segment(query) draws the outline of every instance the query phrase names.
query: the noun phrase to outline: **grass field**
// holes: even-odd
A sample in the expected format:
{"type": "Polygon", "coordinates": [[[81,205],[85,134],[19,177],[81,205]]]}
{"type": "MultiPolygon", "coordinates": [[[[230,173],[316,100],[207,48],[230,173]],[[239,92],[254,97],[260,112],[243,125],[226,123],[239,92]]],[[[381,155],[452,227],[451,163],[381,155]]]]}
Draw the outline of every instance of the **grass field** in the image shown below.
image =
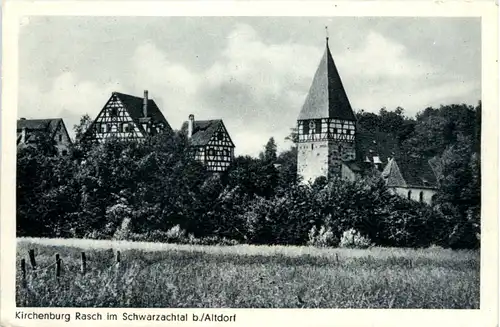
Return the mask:
{"type": "Polygon", "coordinates": [[[436,248],[416,249],[373,248],[364,250],[352,249],[321,249],[309,247],[260,246],[241,245],[229,247],[79,240],[29,239],[18,239],[16,300],[18,306],[39,307],[152,307],[300,308],[479,308],[479,251],[455,251],[436,248]],[[34,249],[38,266],[42,268],[53,264],[55,253],[59,253],[62,260],[61,276],[56,280],[53,266],[41,271],[34,278],[28,259],[28,249],[34,249]],[[20,258],[25,258],[27,263],[27,288],[21,288],[20,258]],[[80,273],[80,251],[86,252],[88,272],[84,275],[80,273]],[[115,265],[115,250],[120,250],[122,262],[115,265]]]}

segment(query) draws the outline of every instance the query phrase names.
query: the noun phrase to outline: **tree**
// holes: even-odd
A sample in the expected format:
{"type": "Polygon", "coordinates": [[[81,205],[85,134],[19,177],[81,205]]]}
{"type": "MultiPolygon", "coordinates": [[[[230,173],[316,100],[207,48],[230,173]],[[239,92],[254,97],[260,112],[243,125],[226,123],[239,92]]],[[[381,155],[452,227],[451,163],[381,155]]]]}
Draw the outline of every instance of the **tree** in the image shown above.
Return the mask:
{"type": "Polygon", "coordinates": [[[262,161],[266,164],[271,163],[275,163],[275,162],[277,158],[277,146],[273,137],[271,137],[266,144],[264,148],[264,152],[261,152],[259,156],[262,161]]]}
{"type": "Polygon", "coordinates": [[[92,123],[93,121],[91,117],[86,113],[80,119],[80,120],[79,124],[74,124],[73,129],[75,132],[75,138],[76,142],[79,142],[92,123]]]}

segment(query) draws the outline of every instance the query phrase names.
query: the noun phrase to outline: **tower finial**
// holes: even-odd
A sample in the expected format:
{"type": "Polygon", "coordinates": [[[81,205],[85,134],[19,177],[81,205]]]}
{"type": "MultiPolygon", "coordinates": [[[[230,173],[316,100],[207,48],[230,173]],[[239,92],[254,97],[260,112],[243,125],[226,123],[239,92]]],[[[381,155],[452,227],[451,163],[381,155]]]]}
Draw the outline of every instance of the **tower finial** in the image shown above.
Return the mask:
{"type": "Polygon", "coordinates": [[[326,40],[327,44],[329,39],[328,27],[329,26],[325,26],[326,40]]]}

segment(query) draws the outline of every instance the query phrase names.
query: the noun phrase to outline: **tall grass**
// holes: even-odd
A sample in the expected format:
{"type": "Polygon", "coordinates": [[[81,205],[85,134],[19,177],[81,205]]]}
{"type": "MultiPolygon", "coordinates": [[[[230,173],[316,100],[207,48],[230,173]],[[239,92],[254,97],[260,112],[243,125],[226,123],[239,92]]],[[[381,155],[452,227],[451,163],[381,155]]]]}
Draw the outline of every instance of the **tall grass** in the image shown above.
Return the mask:
{"type": "Polygon", "coordinates": [[[27,258],[27,249],[34,248],[41,268],[50,265],[54,260],[54,254],[58,252],[63,260],[62,276],[56,281],[52,267],[34,277],[28,269],[28,288],[21,288],[19,270],[17,276],[17,306],[70,307],[171,307],[298,308],[479,308],[479,253],[475,251],[454,251],[442,249],[408,249],[374,248],[364,250],[348,249],[321,249],[310,247],[256,246],[245,245],[225,247],[101,241],[20,239],[18,243],[18,267],[21,257],[27,258]],[[82,249],[87,253],[89,271],[83,276],[79,271],[79,260],[82,249]],[[122,254],[122,262],[117,266],[114,261],[114,252],[118,248],[122,254]]]}

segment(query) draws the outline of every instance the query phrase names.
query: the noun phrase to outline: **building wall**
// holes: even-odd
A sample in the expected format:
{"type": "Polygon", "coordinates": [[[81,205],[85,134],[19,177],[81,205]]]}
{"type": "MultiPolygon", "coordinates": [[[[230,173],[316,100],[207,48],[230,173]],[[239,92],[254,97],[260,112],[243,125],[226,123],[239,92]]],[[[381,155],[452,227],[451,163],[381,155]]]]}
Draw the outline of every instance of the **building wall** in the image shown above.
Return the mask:
{"type": "Polygon", "coordinates": [[[357,174],[348,167],[347,165],[343,164],[342,163],[341,174],[341,178],[352,182],[356,181],[359,177],[359,175],[357,174]]]}
{"type": "Polygon", "coordinates": [[[329,150],[328,141],[317,141],[313,142],[298,143],[298,156],[297,167],[298,175],[302,176],[303,182],[313,181],[318,177],[323,176],[327,177],[329,166],[329,150]]]}
{"type": "Polygon", "coordinates": [[[416,188],[396,187],[392,187],[394,188],[391,188],[394,192],[402,197],[407,198],[408,198],[408,194],[411,190],[410,199],[416,201],[420,201],[420,193],[422,193],[422,201],[430,205],[432,205],[432,198],[437,192],[437,191],[433,189],[416,188]]]}
{"type": "Polygon", "coordinates": [[[59,153],[59,154],[64,155],[69,154],[71,142],[70,138],[69,138],[66,130],[65,129],[62,124],[60,124],[54,135],[54,139],[56,143],[56,147],[59,153]]]}
{"type": "Polygon", "coordinates": [[[349,161],[355,159],[355,147],[353,142],[329,141],[329,177],[340,177],[344,178],[345,170],[344,172],[342,161],[349,161]]]}
{"type": "Polygon", "coordinates": [[[350,179],[355,178],[352,172],[347,168],[350,171],[343,171],[343,160],[347,161],[355,159],[355,149],[354,142],[331,141],[318,141],[299,143],[298,148],[298,157],[297,166],[298,174],[302,177],[304,182],[313,181],[318,177],[323,176],[330,178],[334,176],[350,179]]]}

